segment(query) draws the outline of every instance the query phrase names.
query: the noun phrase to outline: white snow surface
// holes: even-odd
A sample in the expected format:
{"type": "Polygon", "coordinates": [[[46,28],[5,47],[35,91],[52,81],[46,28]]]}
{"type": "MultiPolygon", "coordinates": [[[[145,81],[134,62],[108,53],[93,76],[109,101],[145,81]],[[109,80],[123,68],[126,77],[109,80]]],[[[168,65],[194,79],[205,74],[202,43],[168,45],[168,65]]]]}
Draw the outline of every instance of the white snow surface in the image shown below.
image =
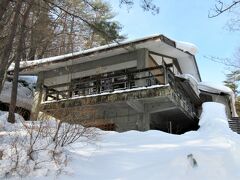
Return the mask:
{"type": "Polygon", "coordinates": [[[208,92],[217,93],[217,94],[222,92],[230,95],[233,93],[231,89],[228,87],[220,84],[209,82],[199,82],[198,86],[200,90],[206,91],[208,92]]]}
{"type": "MultiPolygon", "coordinates": [[[[19,107],[26,108],[24,109],[31,110],[33,101],[33,94],[31,90],[29,88],[25,87],[20,83],[18,83],[17,100],[16,106],[17,105],[19,107]]],[[[12,83],[8,81],[6,81],[3,88],[1,93],[0,96],[0,101],[9,104],[10,102],[11,97],[12,83]]]]}
{"type": "Polygon", "coordinates": [[[232,113],[232,117],[238,117],[238,115],[236,111],[235,104],[235,95],[233,91],[228,87],[220,84],[209,82],[199,82],[198,85],[199,90],[200,90],[212,93],[221,94],[219,93],[224,93],[229,95],[230,104],[232,113]]]}
{"type": "Polygon", "coordinates": [[[198,51],[198,49],[196,45],[188,42],[180,41],[175,41],[176,43],[176,48],[177,48],[190,53],[193,55],[196,55],[198,51]]]}
{"type": "MultiPolygon", "coordinates": [[[[73,180],[77,179],[98,180],[142,180],[151,179],[156,180],[160,179],[177,180],[181,179],[188,180],[196,179],[197,180],[211,180],[215,179],[222,180],[240,180],[240,136],[229,129],[224,105],[217,103],[210,102],[203,104],[203,110],[200,121],[200,127],[198,131],[194,131],[188,132],[182,135],[174,135],[152,130],[146,132],[130,131],[122,133],[101,131],[101,135],[96,143],[85,143],[78,141],[63,150],[70,158],[67,165],[60,173],[52,163],[47,164],[52,166],[49,174],[46,169],[51,167],[44,166],[42,172],[40,168],[36,170],[38,173],[30,173],[27,179],[36,179],[43,180],[48,179],[73,180]]],[[[8,164],[0,160],[0,166],[6,168],[8,164]]],[[[0,140],[3,141],[4,137],[4,131],[0,131],[0,140]]],[[[3,122],[3,117],[0,112],[0,118],[3,122]]],[[[40,159],[47,156],[46,153],[44,157],[40,156],[40,159]]],[[[16,174],[16,179],[20,178],[16,174]]]]}
{"type": "Polygon", "coordinates": [[[179,74],[181,75],[176,75],[183,78],[189,80],[189,82],[191,86],[197,95],[199,96],[200,92],[198,86],[199,81],[193,76],[190,74],[179,74]]]}

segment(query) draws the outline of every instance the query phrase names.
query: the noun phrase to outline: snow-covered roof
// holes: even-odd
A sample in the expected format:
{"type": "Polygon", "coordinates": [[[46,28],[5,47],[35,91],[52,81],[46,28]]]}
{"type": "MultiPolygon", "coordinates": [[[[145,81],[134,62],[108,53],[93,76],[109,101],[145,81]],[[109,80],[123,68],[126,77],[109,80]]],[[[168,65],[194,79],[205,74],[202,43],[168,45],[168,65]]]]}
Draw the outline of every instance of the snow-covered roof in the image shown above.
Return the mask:
{"type": "MultiPolygon", "coordinates": [[[[33,101],[33,94],[31,90],[29,88],[25,87],[20,83],[18,83],[17,103],[16,104],[17,107],[21,107],[27,109],[27,110],[31,110],[33,101]]],[[[11,95],[12,83],[7,81],[6,81],[3,88],[1,93],[0,96],[0,101],[6,103],[10,104],[11,95]]]]}
{"type": "Polygon", "coordinates": [[[176,48],[178,48],[182,50],[190,53],[194,55],[196,55],[196,54],[198,50],[197,46],[194,44],[187,42],[179,41],[175,41],[176,43],[176,48]]]}
{"type": "Polygon", "coordinates": [[[217,94],[221,94],[223,93],[229,95],[230,104],[232,113],[232,117],[238,117],[235,106],[235,95],[234,93],[230,88],[220,84],[208,82],[199,82],[198,85],[199,90],[200,90],[211,93],[217,94]]]}
{"type": "MultiPolygon", "coordinates": [[[[108,44],[101,46],[88,49],[79,51],[80,52],[75,52],[67,54],[65,54],[57,56],[35,60],[25,61],[21,62],[21,68],[23,69],[29,67],[38,65],[47,63],[51,63],[60,61],[65,59],[77,57],[80,55],[84,55],[90,53],[96,52],[98,51],[105,50],[123,45],[131,43],[134,43],[140,41],[144,41],[144,40],[153,38],[161,36],[162,35],[152,35],[142,38],[135,39],[133,40],[129,40],[117,43],[108,44]]],[[[12,64],[9,69],[10,70],[12,70],[14,68],[14,64],[12,64]]]]}
{"type": "Polygon", "coordinates": [[[231,95],[233,92],[230,88],[220,84],[209,82],[199,82],[198,85],[199,89],[203,91],[209,92],[217,94],[219,94],[223,93],[231,95]]]}
{"type": "MultiPolygon", "coordinates": [[[[30,61],[26,61],[21,63],[21,74],[30,75],[35,75],[39,73],[39,72],[53,70],[57,68],[70,66],[95,60],[112,56],[133,51],[137,49],[145,48],[151,51],[166,55],[174,58],[178,59],[179,64],[181,69],[184,73],[192,75],[200,81],[201,81],[200,75],[195,58],[193,54],[193,50],[190,48],[186,48],[187,46],[185,42],[185,46],[179,46],[179,44],[163,35],[156,35],[148,36],[143,38],[106,45],[78,52],[63,55],[54,57],[46,58],[38,60],[30,61]],[[178,47],[175,45],[178,44],[178,47]]],[[[9,70],[13,69],[14,65],[12,65],[9,70]]]]}

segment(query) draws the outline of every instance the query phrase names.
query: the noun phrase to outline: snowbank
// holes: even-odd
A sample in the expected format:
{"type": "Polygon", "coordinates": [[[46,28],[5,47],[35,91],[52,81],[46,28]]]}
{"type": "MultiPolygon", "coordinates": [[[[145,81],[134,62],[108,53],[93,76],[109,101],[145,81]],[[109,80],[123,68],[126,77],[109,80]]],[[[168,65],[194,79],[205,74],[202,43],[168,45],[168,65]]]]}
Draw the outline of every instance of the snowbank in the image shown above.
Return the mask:
{"type": "Polygon", "coordinates": [[[132,131],[122,133],[110,132],[104,136],[97,146],[88,145],[83,148],[82,143],[75,143],[69,151],[72,153],[72,160],[69,167],[72,171],[71,176],[64,175],[59,177],[61,179],[76,179],[78,178],[91,180],[98,179],[102,180],[119,179],[143,180],[148,179],[160,179],[177,180],[181,179],[188,180],[196,179],[213,180],[213,179],[224,180],[228,179],[237,180],[240,178],[239,166],[240,168],[240,137],[229,129],[225,112],[225,108],[222,104],[214,103],[205,103],[203,106],[203,113],[200,122],[200,129],[195,132],[189,132],[182,135],[173,135],[157,131],[140,132],[132,131]]]}
{"type": "MultiPolygon", "coordinates": [[[[69,134],[71,135],[72,129],[68,128],[73,126],[75,131],[79,132],[82,136],[86,135],[86,131],[81,131],[85,129],[79,125],[71,125],[66,123],[62,123],[62,125],[58,132],[56,137],[56,141],[53,141],[53,138],[56,133],[57,127],[58,122],[53,120],[43,121],[26,121],[20,116],[16,114],[16,123],[12,124],[7,122],[8,112],[0,112],[0,179],[25,179],[27,176],[29,180],[30,179],[40,178],[41,180],[45,176],[52,177],[49,179],[53,179],[53,177],[60,173],[64,173],[64,169],[68,162],[68,152],[64,150],[60,143],[64,142],[68,142],[71,138],[69,134]],[[68,134],[63,134],[67,128],[68,134]],[[75,127],[79,126],[79,128],[75,127]]],[[[78,135],[74,134],[74,138],[78,135]]]]}
{"type": "Polygon", "coordinates": [[[240,180],[240,136],[229,129],[225,112],[225,107],[221,104],[209,102],[203,104],[203,110],[200,121],[200,126],[199,130],[186,133],[182,135],[173,135],[158,131],[149,131],[145,132],[131,131],[123,133],[111,132],[103,132],[101,139],[94,144],[80,141],[76,142],[64,150],[70,159],[67,166],[63,168],[60,174],[56,175],[56,168],[51,164],[53,167],[51,173],[47,173],[39,170],[37,175],[29,177],[29,179],[52,179],[73,180],[78,179],[97,180],[127,179],[136,180],[144,180],[148,179],[153,180],[157,179],[180,180],[178,179],[190,180],[194,179],[199,180],[211,180],[215,179],[222,180],[240,180]]]}

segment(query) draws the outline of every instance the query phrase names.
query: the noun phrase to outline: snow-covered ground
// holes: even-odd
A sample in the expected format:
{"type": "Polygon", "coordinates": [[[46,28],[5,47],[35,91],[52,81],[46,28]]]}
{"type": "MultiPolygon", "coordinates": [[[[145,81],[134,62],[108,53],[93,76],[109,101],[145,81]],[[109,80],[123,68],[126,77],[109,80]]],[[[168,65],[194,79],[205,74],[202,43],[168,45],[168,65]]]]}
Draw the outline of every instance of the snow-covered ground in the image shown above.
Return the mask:
{"type": "MultiPolygon", "coordinates": [[[[68,157],[64,169],[62,166],[60,172],[54,165],[51,170],[47,170],[47,166],[44,171],[38,170],[38,173],[31,173],[28,179],[61,179],[106,180],[126,180],[124,179],[144,180],[148,179],[189,180],[196,179],[203,180],[211,180],[215,179],[222,180],[240,180],[240,136],[229,129],[227,119],[225,112],[225,108],[222,104],[214,103],[204,103],[201,117],[199,130],[186,133],[182,135],[173,135],[158,131],[149,131],[145,132],[131,131],[123,133],[100,131],[101,135],[95,143],[84,143],[80,140],[63,149],[63,154],[68,157]]],[[[2,124],[0,138],[1,144],[6,137],[3,135],[8,131],[3,128],[7,127],[8,123],[2,124]]],[[[3,164],[3,160],[0,160],[0,168],[8,166],[3,164]]],[[[0,118],[2,122],[6,114],[0,114],[0,118]]],[[[14,132],[17,134],[22,132],[14,132]]]]}

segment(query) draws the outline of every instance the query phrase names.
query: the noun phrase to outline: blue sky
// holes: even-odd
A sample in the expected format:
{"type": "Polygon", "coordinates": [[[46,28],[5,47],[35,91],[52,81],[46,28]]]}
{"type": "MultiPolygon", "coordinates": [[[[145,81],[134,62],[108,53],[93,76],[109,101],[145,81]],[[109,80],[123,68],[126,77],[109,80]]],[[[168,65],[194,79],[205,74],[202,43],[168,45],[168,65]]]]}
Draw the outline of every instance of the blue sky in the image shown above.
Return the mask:
{"type": "Polygon", "coordinates": [[[117,13],[116,19],[123,25],[122,33],[127,35],[129,39],[139,38],[153,34],[163,34],[170,38],[182,41],[186,41],[195,44],[198,48],[198,52],[196,56],[197,62],[201,73],[202,81],[221,82],[225,79],[224,73],[228,72],[227,68],[223,65],[212,61],[204,57],[207,56],[215,56],[223,58],[233,58],[235,51],[240,45],[240,38],[239,33],[229,32],[226,27],[227,20],[231,17],[228,13],[212,19],[208,19],[208,11],[214,6],[215,0],[156,0],[156,1],[160,8],[159,14],[153,15],[148,12],[144,12],[139,6],[137,1],[133,8],[128,10],[126,7],[119,7],[119,0],[113,0],[111,3],[113,7],[113,11],[117,13]]]}

